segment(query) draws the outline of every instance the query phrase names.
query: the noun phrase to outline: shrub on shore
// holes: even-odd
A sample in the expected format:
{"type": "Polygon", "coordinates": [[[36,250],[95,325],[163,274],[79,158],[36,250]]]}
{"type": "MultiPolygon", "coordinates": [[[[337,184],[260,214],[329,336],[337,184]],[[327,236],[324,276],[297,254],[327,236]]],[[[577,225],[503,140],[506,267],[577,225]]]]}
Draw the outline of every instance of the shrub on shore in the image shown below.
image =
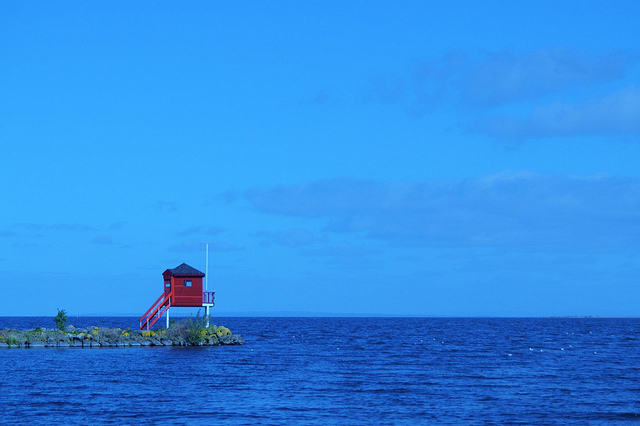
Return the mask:
{"type": "Polygon", "coordinates": [[[63,330],[66,326],[67,322],[67,315],[65,310],[64,309],[62,310],[58,309],[58,313],[54,319],[56,326],[59,330],[63,330]]]}
{"type": "Polygon", "coordinates": [[[195,319],[189,317],[188,324],[186,331],[186,341],[191,345],[198,345],[202,344],[207,336],[207,327],[208,317],[200,317],[199,312],[195,319]]]}

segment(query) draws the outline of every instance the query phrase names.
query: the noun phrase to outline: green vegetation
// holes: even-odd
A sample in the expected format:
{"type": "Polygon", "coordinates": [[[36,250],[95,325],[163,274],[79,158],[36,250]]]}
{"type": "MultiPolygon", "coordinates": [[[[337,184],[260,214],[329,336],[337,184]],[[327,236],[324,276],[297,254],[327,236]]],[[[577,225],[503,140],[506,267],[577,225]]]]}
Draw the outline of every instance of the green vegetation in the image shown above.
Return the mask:
{"type": "Polygon", "coordinates": [[[191,318],[189,319],[188,324],[186,331],[186,341],[191,345],[198,345],[202,344],[207,336],[207,330],[206,326],[209,318],[207,317],[199,317],[200,313],[199,310],[195,319],[191,318]]]}
{"type": "Polygon", "coordinates": [[[58,313],[54,319],[56,326],[59,330],[63,330],[66,326],[67,322],[67,315],[65,310],[64,309],[62,310],[58,309],[58,313]]]}
{"type": "Polygon", "coordinates": [[[10,336],[6,338],[6,342],[9,346],[10,348],[13,344],[13,346],[17,346],[21,343],[20,342],[17,338],[13,336],[10,336]]]}
{"type": "Polygon", "coordinates": [[[121,329],[113,329],[105,328],[103,329],[96,329],[95,338],[96,336],[96,341],[100,342],[109,343],[116,343],[121,340],[121,336],[124,337],[121,329]]]}

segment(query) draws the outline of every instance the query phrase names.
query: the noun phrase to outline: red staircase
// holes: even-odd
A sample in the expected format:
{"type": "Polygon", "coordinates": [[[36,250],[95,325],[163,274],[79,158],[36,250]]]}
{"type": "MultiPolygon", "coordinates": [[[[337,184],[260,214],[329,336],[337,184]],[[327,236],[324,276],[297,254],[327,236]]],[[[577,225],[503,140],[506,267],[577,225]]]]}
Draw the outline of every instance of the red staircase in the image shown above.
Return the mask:
{"type": "Polygon", "coordinates": [[[140,319],[140,330],[147,329],[148,331],[152,325],[158,320],[159,320],[171,305],[171,300],[172,292],[167,294],[163,293],[158,299],[140,319]]]}

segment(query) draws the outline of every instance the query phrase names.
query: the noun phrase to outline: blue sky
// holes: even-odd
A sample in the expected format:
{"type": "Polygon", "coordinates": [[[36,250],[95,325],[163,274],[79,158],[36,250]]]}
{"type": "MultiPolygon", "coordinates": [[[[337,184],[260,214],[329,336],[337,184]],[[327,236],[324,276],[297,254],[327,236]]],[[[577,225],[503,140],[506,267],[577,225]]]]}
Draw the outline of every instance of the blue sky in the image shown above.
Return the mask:
{"type": "Polygon", "coordinates": [[[0,315],[51,315],[60,307],[72,314],[142,314],[162,291],[161,272],[184,262],[204,270],[206,241],[211,241],[209,282],[218,295],[214,315],[305,313],[451,316],[638,315],[640,264],[640,51],[637,34],[638,2],[455,2],[249,2],[114,2],[103,3],[4,2],[0,7],[0,114],[2,210],[0,214],[0,267],[3,296],[0,315]]]}

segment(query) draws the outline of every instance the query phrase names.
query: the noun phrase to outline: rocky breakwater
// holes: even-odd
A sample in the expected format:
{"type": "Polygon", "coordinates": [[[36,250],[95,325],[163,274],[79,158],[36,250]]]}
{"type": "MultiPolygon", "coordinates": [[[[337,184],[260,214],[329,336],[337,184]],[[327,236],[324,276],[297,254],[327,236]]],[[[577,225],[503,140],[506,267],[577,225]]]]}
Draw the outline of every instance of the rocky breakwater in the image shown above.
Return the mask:
{"type": "Polygon", "coordinates": [[[0,348],[95,348],[145,346],[205,346],[238,345],[244,344],[244,340],[240,335],[234,334],[226,327],[213,325],[207,327],[197,321],[191,320],[175,322],[167,329],[160,329],[145,331],[132,330],[128,328],[103,328],[97,327],[77,328],[69,326],[62,330],[41,328],[25,331],[4,329],[0,329],[0,348]]]}

